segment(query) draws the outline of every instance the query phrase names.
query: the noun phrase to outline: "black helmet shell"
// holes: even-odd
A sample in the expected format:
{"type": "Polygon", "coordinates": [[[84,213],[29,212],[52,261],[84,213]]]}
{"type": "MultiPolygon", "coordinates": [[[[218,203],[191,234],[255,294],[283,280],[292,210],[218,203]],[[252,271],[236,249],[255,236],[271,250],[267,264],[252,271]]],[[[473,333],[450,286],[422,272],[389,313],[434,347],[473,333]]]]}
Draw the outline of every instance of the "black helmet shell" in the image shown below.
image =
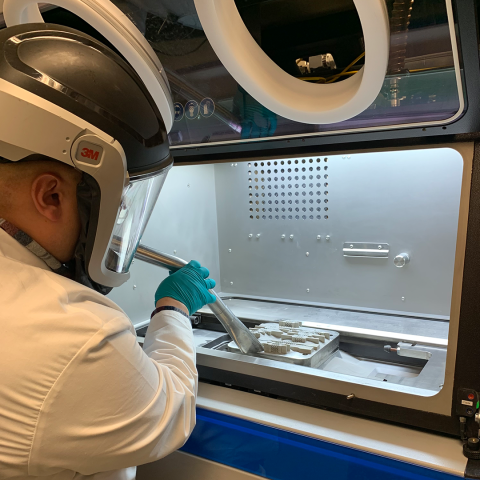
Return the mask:
{"type": "Polygon", "coordinates": [[[83,33],[67,27],[49,24],[26,24],[0,30],[0,78],[18,86],[55,104],[92,124],[117,140],[122,146],[126,155],[128,173],[132,176],[144,174],[163,168],[172,162],[165,125],[156,104],[136,72],[116,53],[97,40],[83,33]]]}

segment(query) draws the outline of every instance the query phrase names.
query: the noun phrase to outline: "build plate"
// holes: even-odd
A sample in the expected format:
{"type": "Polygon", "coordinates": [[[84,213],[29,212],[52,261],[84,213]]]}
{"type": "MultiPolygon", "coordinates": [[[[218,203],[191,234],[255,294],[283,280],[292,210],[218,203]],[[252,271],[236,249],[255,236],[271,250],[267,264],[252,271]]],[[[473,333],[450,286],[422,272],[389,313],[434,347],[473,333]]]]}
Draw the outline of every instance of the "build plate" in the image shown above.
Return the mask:
{"type": "MultiPolygon", "coordinates": [[[[305,327],[302,326],[302,322],[287,320],[281,320],[277,323],[268,323],[262,324],[250,329],[260,341],[264,348],[264,351],[254,356],[305,366],[316,368],[334,353],[339,347],[339,333],[334,331],[305,327]]],[[[233,353],[241,353],[237,345],[233,341],[228,344],[227,350],[233,353]]]]}

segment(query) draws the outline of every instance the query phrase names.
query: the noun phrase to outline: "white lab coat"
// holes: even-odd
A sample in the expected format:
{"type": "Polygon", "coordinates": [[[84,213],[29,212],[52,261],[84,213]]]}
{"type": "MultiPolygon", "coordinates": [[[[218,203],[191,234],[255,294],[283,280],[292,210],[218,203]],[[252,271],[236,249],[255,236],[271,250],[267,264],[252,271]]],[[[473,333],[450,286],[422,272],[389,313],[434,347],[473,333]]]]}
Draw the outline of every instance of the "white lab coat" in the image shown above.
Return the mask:
{"type": "Polygon", "coordinates": [[[115,303],[90,289],[51,272],[41,260],[0,229],[0,479],[28,479],[39,476],[46,480],[63,480],[67,479],[122,480],[132,477],[132,470],[127,468],[156,460],[174,451],[183,445],[194,427],[197,377],[192,329],[188,319],[176,312],[161,312],[153,318],[147,334],[143,351],[137,344],[135,332],[127,316],[115,303]]]}

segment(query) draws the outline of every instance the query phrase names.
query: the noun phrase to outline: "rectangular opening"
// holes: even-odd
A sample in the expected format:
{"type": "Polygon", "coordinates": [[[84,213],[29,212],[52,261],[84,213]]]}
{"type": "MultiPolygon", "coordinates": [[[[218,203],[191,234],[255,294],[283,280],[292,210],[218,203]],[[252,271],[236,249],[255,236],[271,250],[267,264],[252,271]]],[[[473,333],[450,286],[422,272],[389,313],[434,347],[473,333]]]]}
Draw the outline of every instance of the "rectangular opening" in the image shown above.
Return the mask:
{"type": "MultiPolygon", "coordinates": [[[[452,147],[445,147],[270,159],[176,167],[171,171],[141,243],[188,260],[196,259],[209,268],[227,305],[269,347],[255,359],[238,352],[207,307],[200,311],[202,322],[195,331],[200,363],[238,372],[339,393],[353,386],[365,398],[377,399],[380,388],[385,402],[423,409],[418,400],[410,401],[406,397],[439,397],[424,409],[441,412],[450,409],[453,378],[445,377],[446,366],[453,373],[456,345],[449,344],[449,336],[456,337],[470,180],[463,161],[471,162],[471,146],[452,147]]],[[[153,293],[166,272],[137,260],[132,269],[132,280],[111,294],[139,326],[147,321],[153,307],[153,293]]]]}

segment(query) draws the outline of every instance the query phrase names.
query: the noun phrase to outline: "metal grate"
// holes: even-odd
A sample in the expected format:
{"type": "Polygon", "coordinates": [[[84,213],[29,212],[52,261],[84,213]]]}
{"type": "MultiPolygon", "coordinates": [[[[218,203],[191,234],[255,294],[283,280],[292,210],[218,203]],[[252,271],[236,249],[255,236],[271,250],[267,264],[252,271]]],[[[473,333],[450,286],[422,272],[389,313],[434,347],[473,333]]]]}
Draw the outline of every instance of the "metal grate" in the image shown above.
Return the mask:
{"type": "Polygon", "coordinates": [[[254,162],[248,164],[248,178],[249,216],[251,220],[329,220],[329,210],[329,171],[328,158],[302,158],[296,159],[254,162]]]}

